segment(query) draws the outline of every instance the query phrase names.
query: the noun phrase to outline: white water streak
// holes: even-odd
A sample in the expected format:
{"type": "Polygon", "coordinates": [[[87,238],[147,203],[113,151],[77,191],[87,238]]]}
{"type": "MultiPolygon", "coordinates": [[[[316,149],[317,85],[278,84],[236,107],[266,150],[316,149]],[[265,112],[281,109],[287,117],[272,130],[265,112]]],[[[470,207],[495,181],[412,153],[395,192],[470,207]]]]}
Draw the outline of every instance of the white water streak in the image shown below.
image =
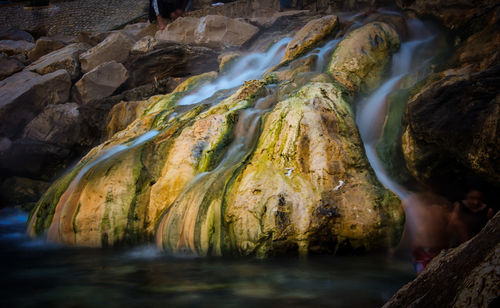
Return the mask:
{"type": "Polygon", "coordinates": [[[382,162],[376,152],[376,145],[382,135],[387,114],[387,98],[390,94],[398,89],[401,81],[409,74],[416,71],[425,65],[429,64],[429,58],[423,59],[417,56],[417,52],[435,39],[429,33],[421,21],[413,19],[408,21],[410,32],[411,41],[403,43],[398,53],[393,56],[391,77],[386,81],[372,94],[359,104],[356,121],[365,147],[367,157],[379,180],[386,187],[394,192],[403,199],[407,197],[409,193],[406,189],[392,180],[388,175],[382,162]]]}
{"type": "Polygon", "coordinates": [[[285,47],[292,38],[284,38],[273,45],[267,52],[261,53],[253,53],[246,55],[239,59],[227,74],[219,78],[213,82],[204,86],[197,91],[182,98],[177,104],[180,105],[190,105],[198,103],[210,97],[220,90],[232,89],[241,86],[246,81],[254,79],[260,79],[265,72],[279,63],[285,51],[285,47]]]}

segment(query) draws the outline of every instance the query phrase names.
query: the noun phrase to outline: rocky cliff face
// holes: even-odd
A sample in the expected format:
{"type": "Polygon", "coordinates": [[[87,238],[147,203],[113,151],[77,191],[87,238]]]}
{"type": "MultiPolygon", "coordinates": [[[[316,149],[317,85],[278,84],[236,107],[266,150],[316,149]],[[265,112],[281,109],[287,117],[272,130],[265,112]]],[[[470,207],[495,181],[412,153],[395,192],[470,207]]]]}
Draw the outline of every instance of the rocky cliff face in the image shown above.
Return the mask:
{"type": "MultiPolygon", "coordinates": [[[[497,90],[499,65],[498,49],[500,42],[500,34],[498,26],[499,5],[489,1],[483,1],[474,7],[465,2],[455,1],[437,1],[433,2],[417,1],[403,1],[401,5],[423,15],[434,15],[442,20],[444,25],[450,29],[455,45],[446,56],[447,60],[440,63],[436,71],[414,88],[410,89],[407,95],[408,102],[403,119],[403,126],[399,147],[393,150],[391,161],[400,161],[398,151],[402,153],[404,167],[408,169],[411,176],[422,184],[431,186],[451,198],[455,197],[454,192],[460,190],[467,178],[476,178],[485,183],[485,191],[492,192],[498,189],[500,181],[498,169],[499,156],[498,142],[499,130],[498,117],[499,95],[497,90]]],[[[490,203],[497,203],[498,199],[492,193],[490,203]]]]}

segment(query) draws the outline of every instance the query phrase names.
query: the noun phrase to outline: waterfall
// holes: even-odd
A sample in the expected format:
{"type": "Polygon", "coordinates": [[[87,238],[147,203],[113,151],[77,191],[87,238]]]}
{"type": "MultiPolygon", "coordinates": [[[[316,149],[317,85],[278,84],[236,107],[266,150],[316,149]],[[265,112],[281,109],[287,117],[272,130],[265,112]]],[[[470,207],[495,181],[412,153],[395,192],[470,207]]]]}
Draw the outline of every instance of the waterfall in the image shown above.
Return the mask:
{"type": "Polygon", "coordinates": [[[202,101],[210,97],[219,91],[223,90],[236,88],[240,86],[246,81],[254,79],[260,79],[263,73],[269,69],[277,65],[284,54],[286,45],[290,42],[291,38],[283,38],[272,46],[267,52],[255,52],[241,57],[230,70],[226,75],[192,93],[187,95],[178,102],[178,105],[191,105],[202,101]]]}
{"type": "MultiPolygon", "coordinates": [[[[68,211],[68,209],[64,209],[67,202],[80,182],[81,179],[94,167],[102,162],[111,158],[122,152],[132,149],[149,141],[155,137],[159,132],[155,130],[151,130],[137,138],[129,144],[123,144],[112,147],[106,151],[82,168],[75,178],[74,178],[69,186],[59,200],[53,220],[47,232],[47,236],[48,240],[56,241],[59,237],[61,218],[63,215],[63,209],[65,210],[66,214],[69,213],[70,217],[74,216],[76,208],[72,208],[68,211]]],[[[35,212],[32,219],[29,223],[28,230],[30,230],[37,214],[37,212],[35,212]]]]}
{"type": "MultiPolygon", "coordinates": [[[[226,192],[231,189],[230,183],[252,155],[260,137],[261,122],[277,103],[293,95],[292,91],[301,87],[315,76],[325,77],[323,73],[335,49],[342,38],[332,39],[306,53],[299,61],[279,65],[291,38],[284,38],[274,43],[266,52],[252,52],[242,56],[236,61],[228,72],[191,93],[180,92],[159,102],[157,109],[143,117],[149,116],[148,121],[170,119],[161,129],[150,131],[126,143],[100,149],[98,156],[79,165],[65,183],[66,187],[50,206],[51,211],[55,209],[47,234],[49,240],[64,241],[61,234],[76,234],[80,202],[89,204],[86,208],[103,204],[114,200],[113,181],[97,194],[97,201],[86,198],[85,178],[95,176],[89,173],[112,160],[119,164],[120,157],[132,149],[154,139],[156,149],[163,149],[165,165],[143,167],[135,174],[126,175],[131,187],[135,187],[134,196],[115,207],[123,212],[117,214],[122,221],[117,222],[121,229],[113,230],[113,240],[119,239],[135,214],[136,194],[143,189],[148,198],[138,216],[145,215],[145,219],[130,227],[131,231],[147,229],[148,237],[155,233],[158,246],[182,254],[221,255],[225,249],[223,235],[226,192]],[[288,79],[282,85],[268,84],[268,78],[262,81],[269,71],[276,71],[277,78],[288,79]],[[297,71],[305,73],[291,83],[286,76],[297,71]],[[150,169],[163,174],[159,176],[150,174],[150,169]],[[140,178],[143,171],[147,181],[140,178]],[[164,149],[180,155],[172,155],[164,149]]],[[[414,85],[423,74],[414,74],[428,68],[433,54],[420,52],[433,43],[433,37],[426,29],[426,25],[415,19],[408,20],[409,38],[392,58],[392,71],[384,83],[371,95],[357,105],[356,120],[368,159],[380,182],[404,199],[408,192],[390,178],[376,152],[376,146],[382,136],[387,116],[387,98],[393,91],[414,85]]],[[[108,236],[107,224],[101,223],[103,230],[93,228],[94,211],[91,215],[83,216],[88,222],[85,231],[108,236]]],[[[283,174],[289,179],[300,172],[290,165],[284,165],[283,174]]],[[[327,186],[337,192],[344,183],[344,179],[327,186]]],[[[28,230],[32,230],[38,213],[38,207],[29,223],[28,230]]],[[[103,210],[102,221],[110,219],[103,210]]],[[[68,237],[67,241],[77,243],[76,235],[73,239],[68,237]]],[[[117,191],[117,200],[123,200],[117,191]]]]}
{"type": "MultiPolygon", "coordinates": [[[[419,20],[410,18],[407,22],[409,29],[409,40],[402,43],[399,51],[393,55],[392,62],[392,69],[390,77],[373,93],[361,101],[357,107],[356,121],[363,141],[368,159],[378,178],[383,185],[397,194],[400,198],[405,199],[409,194],[408,190],[392,180],[389,176],[376,152],[376,146],[382,135],[388,112],[388,96],[395,91],[404,88],[402,84],[405,78],[415,73],[428,67],[435,54],[422,54],[421,50],[426,50],[430,48],[433,42],[436,37],[429,33],[425,24],[419,20]]],[[[422,79],[422,75],[417,78],[411,80],[411,85],[405,85],[406,88],[413,86],[418,81],[422,79]]]]}

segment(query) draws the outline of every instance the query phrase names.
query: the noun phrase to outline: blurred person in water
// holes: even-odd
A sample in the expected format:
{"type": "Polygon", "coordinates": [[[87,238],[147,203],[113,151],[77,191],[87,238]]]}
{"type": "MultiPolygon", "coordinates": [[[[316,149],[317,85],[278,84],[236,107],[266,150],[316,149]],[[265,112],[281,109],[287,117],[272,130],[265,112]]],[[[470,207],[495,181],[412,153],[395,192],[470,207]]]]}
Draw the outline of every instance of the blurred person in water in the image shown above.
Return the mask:
{"type": "Polygon", "coordinates": [[[439,254],[441,250],[455,247],[471,238],[481,231],[489,219],[493,217],[494,213],[493,209],[484,204],[483,193],[479,185],[472,186],[469,184],[463,199],[452,204],[446,198],[429,192],[412,194],[403,203],[405,209],[407,220],[407,230],[412,246],[412,255],[415,268],[417,274],[424,270],[433,258],[439,254]]]}
{"type": "Polygon", "coordinates": [[[494,210],[483,202],[484,196],[480,186],[472,184],[468,186],[463,199],[454,203],[453,210],[450,217],[449,227],[450,237],[450,246],[455,247],[464,242],[467,241],[476,235],[494,215],[494,210]]]}
{"type": "Polygon", "coordinates": [[[192,5],[192,0],[150,0],[149,9],[149,21],[152,23],[156,21],[158,22],[158,26],[161,30],[165,29],[167,23],[167,19],[170,19],[171,22],[184,15],[184,13],[190,10],[192,5]]]}
{"type": "Polygon", "coordinates": [[[443,197],[429,192],[424,193],[415,193],[409,196],[403,203],[406,214],[407,231],[409,236],[412,247],[412,255],[415,268],[417,274],[421,272],[435,256],[437,256],[441,250],[448,248],[449,240],[449,227],[448,225],[452,211],[451,203],[443,197]]]}

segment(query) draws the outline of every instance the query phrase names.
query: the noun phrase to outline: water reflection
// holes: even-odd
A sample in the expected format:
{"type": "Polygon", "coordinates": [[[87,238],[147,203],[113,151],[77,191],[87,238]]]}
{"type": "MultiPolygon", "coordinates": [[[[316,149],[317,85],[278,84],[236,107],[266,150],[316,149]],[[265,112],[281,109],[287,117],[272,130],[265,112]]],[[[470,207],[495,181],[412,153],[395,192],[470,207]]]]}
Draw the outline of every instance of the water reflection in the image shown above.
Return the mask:
{"type": "Polygon", "coordinates": [[[282,307],[341,306],[356,306],[379,307],[402,285],[414,277],[409,262],[377,256],[355,257],[318,257],[305,260],[283,258],[279,259],[263,260],[244,258],[182,258],[162,253],[154,247],[149,246],[115,249],[78,249],[46,244],[40,245],[23,235],[27,214],[13,210],[1,210],[0,215],[0,251],[2,278],[8,287],[2,289],[1,303],[3,307],[15,307],[49,305],[53,307],[148,306],[191,307],[195,306],[212,307],[228,306],[251,307],[258,305],[282,307]],[[22,237],[14,240],[8,235],[17,233],[22,237]]]}

